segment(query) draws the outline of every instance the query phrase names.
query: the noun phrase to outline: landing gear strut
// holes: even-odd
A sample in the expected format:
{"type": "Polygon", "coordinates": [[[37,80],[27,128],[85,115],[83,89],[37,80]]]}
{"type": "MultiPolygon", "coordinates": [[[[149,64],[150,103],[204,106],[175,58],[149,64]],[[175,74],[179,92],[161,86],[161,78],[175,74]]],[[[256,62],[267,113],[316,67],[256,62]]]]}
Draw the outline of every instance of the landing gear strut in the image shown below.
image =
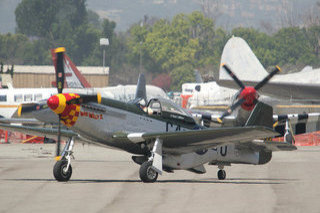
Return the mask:
{"type": "Polygon", "coordinates": [[[148,183],[152,183],[156,181],[158,177],[158,174],[162,175],[162,140],[158,138],[155,141],[152,151],[151,150],[151,155],[148,160],[143,163],[142,164],[139,171],[140,179],[144,182],[148,183]]]}
{"type": "Polygon", "coordinates": [[[218,166],[219,170],[217,174],[219,180],[224,180],[226,177],[226,173],[224,169],[223,170],[224,166],[220,165],[218,166]]]}
{"type": "Polygon", "coordinates": [[[72,173],[71,158],[73,153],[72,150],[74,143],[74,139],[72,138],[70,139],[69,139],[61,155],[61,159],[56,162],[53,169],[53,174],[56,180],[61,182],[65,182],[69,180],[71,177],[72,173]]]}

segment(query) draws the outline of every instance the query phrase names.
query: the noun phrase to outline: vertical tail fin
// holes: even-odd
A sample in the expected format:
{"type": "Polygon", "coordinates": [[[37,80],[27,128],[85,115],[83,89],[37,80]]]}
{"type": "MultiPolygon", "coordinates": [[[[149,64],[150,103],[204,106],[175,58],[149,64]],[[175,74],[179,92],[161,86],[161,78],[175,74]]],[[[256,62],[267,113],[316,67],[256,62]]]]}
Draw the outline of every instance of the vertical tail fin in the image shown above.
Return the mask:
{"type": "MultiPolygon", "coordinates": [[[[225,46],[221,58],[221,64],[228,64],[231,68],[236,76],[238,76],[240,80],[247,81],[261,81],[264,77],[268,75],[268,72],[264,68],[253,52],[249,46],[246,41],[239,37],[233,37],[228,40],[225,46]]],[[[221,65],[219,72],[219,80],[231,80],[231,77],[225,72],[221,65]]]]}
{"type": "Polygon", "coordinates": [[[144,103],[147,104],[146,87],[146,82],[144,74],[141,73],[139,76],[139,77],[136,90],[135,99],[135,100],[142,99],[146,102],[144,103]]]}
{"type": "Polygon", "coordinates": [[[196,81],[196,83],[203,83],[203,80],[199,71],[200,70],[194,70],[195,77],[196,81]]]}
{"type": "MultiPolygon", "coordinates": [[[[64,62],[65,68],[64,66],[65,72],[65,88],[91,88],[91,86],[88,82],[84,77],[73,63],[69,57],[65,54],[64,55],[64,62]]],[[[51,53],[54,66],[56,71],[57,71],[56,66],[56,54],[53,49],[52,51],[51,49],[51,53]]],[[[53,86],[55,86],[56,82],[53,82],[53,86]]]]}
{"type": "Polygon", "coordinates": [[[271,128],[273,128],[273,108],[269,105],[266,104],[262,102],[258,102],[253,110],[250,115],[245,125],[246,126],[263,126],[271,128]]]}

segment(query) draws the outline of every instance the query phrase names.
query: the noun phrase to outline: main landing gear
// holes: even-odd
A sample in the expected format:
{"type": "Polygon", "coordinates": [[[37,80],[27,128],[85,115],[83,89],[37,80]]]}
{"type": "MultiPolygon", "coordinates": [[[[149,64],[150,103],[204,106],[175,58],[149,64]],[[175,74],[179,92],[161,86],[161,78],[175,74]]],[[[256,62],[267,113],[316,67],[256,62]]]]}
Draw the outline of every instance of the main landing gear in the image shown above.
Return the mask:
{"type": "Polygon", "coordinates": [[[73,153],[72,150],[74,143],[74,139],[72,138],[68,140],[68,141],[64,148],[63,152],[62,152],[60,160],[57,161],[54,166],[53,170],[53,174],[56,180],[60,182],[64,182],[68,181],[71,177],[72,173],[71,158],[73,153]]]}
{"type": "Polygon", "coordinates": [[[219,170],[217,174],[219,180],[224,180],[226,177],[226,173],[224,169],[224,166],[222,165],[220,165],[218,166],[219,170]]]}
{"type": "Polygon", "coordinates": [[[148,161],[143,162],[140,168],[139,172],[140,178],[143,182],[148,183],[152,183],[156,181],[158,177],[158,174],[162,174],[162,140],[158,138],[155,141],[155,143],[151,152],[151,156],[149,157],[148,161]]]}
{"type": "Polygon", "coordinates": [[[141,166],[139,172],[140,178],[143,182],[148,183],[152,183],[156,181],[158,177],[158,172],[155,171],[152,167],[152,161],[145,161],[141,166]]]}

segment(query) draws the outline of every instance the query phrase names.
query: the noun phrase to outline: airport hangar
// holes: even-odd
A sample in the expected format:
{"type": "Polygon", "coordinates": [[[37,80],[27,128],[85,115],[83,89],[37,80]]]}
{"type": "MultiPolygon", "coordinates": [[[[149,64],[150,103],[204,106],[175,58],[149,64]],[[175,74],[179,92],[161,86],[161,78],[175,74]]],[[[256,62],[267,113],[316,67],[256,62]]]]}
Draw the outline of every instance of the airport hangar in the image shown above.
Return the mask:
{"type": "MultiPolygon", "coordinates": [[[[7,86],[9,82],[15,88],[52,88],[52,82],[55,82],[55,70],[53,65],[43,66],[18,65],[17,65],[14,66],[13,78],[11,78],[11,75],[6,73],[2,74],[1,75],[2,82],[2,86],[7,86]]],[[[105,67],[105,71],[104,72],[103,67],[99,66],[76,66],[80,72],[89,83],[93,87],[107,87],[109,84],[109,67],[105,67]]],[[[5,65],[4,70],[7,70],[7,67],[5,65]]],[[[9,65],[9,70],[11,67],[9,65]]]]}

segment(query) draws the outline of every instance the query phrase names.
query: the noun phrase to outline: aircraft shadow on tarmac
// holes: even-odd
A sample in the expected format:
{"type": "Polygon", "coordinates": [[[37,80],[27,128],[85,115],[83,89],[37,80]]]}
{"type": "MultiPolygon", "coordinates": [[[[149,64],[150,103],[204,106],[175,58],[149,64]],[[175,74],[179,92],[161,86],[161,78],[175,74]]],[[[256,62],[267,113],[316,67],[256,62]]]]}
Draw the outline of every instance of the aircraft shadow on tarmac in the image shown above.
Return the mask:
{"type": "MultiPolygon", "coordinates": [[[[168,180],[159,180],[152,184],[163,183],[172,183],[191,184],[195,183],[200,184],[198,183],[205,184],[244,184],[263,185],[263,184],[267,185],[280,184],[285,184],[291,182],[298,181],[298,179],[292,179],[270,178],[231,178],[229,179],[224,180],[212,179],[197,179],[199,180],[191,179],[168,180]]],[[[70,183],[139,183],[143,182],[139,180],[132,180],[126,179],[128,180],[114,179],[73,179],[68,181],[70,183]]],[[[58,182],[54,179],[26,179],[20,178],[22,179],[1,179],[6,181],[37,182],[58,182]]]]}

